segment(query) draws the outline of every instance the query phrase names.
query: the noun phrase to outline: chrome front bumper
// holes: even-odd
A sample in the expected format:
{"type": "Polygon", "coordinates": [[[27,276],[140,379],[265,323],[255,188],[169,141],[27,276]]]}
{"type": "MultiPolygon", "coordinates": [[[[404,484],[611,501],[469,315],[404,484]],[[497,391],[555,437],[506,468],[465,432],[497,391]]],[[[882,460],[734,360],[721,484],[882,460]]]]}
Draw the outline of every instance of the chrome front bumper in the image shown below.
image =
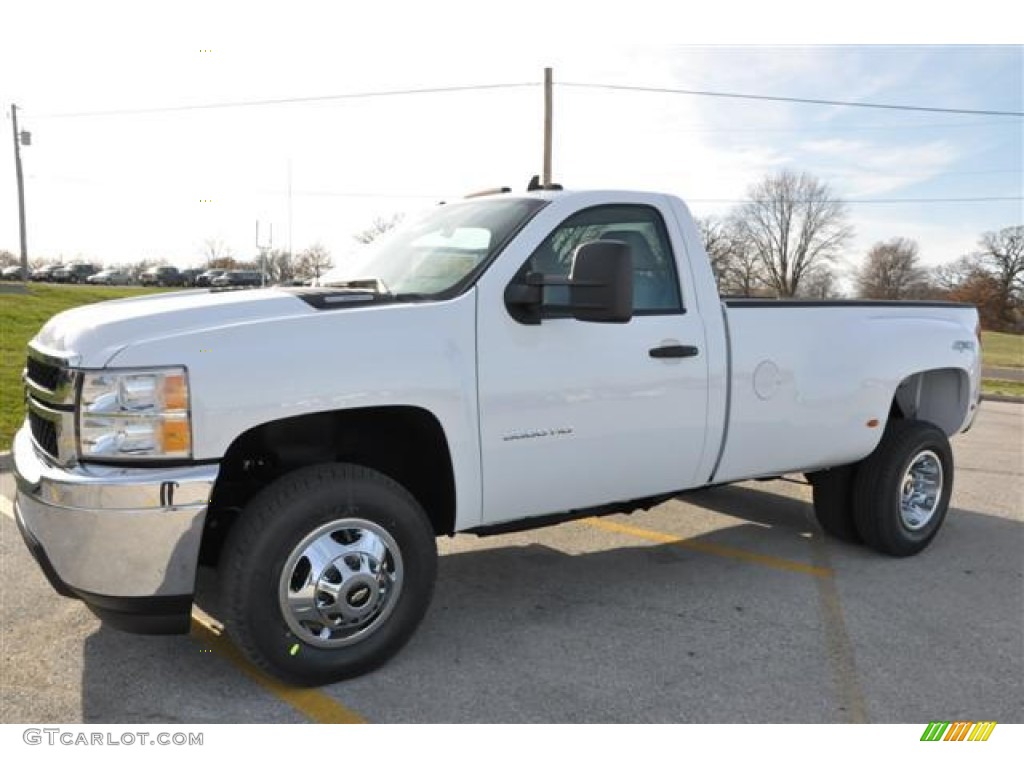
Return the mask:
{"type": "Polygon", "coordinates": [[[14,474],[17,486],[15,511],[29,547],[58,591],[69,592],[102,611],[145,613],[145,606],[178,606],[191,602],[206,511],[219,468],[218,464],[154,469],[132,469],[94,465],[63,468],[51,464],[37,452],[26,426],[17,433],[13,446],[14,474]]]}

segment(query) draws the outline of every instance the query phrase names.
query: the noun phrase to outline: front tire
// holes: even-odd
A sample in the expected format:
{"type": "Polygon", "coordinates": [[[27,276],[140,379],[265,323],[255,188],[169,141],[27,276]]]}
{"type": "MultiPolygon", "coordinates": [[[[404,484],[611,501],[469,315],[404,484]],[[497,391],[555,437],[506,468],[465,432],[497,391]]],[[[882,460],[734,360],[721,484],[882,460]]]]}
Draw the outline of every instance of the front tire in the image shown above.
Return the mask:
{"type": "Polygon", "coordinates": [[[866,544],[880,552],[900,557],[916,554],[925,548],[937,534],[947,514],[952,488],[954,467],[951,448],[944,432],[932,423],[913,420],[895,420],[889,424],[878,447],[861,465],[854,484],[853,510],[856,527],[866,544]]]}
{"type": "Polygon", "coordinates": [[[401,485],[377,471],[352,465],[332,464],[299,469],[277,480],[253,498],[231,530],[222,555],[221,575],[224,617],[229,634],[253,663],[291,684],[320,685],[364,674],[385,662],[406,643],[422,619],[431,600],[437,565],[436,542],[432,527],[420,505],[401,485]]]}

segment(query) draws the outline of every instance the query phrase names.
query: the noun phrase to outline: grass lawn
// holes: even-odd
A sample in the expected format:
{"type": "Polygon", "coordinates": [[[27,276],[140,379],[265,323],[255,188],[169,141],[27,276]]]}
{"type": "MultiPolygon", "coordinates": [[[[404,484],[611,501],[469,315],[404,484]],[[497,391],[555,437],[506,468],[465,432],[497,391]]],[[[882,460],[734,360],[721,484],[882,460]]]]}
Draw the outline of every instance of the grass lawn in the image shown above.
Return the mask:
{"type": "Polygon", "coordinates": [[[982,379],[982,390],[984,394],[990,394],[1020,397],[1024,397],[1024,382],[1009,381],[994,379],[982,379]]]}
{"type": "Polygon", "coordinates": [[[982,335],[983,361],[986,366],[1024,368],[1024,335],[985,331],[982,335]]]}
{"type": "Polygon", "coordinates": [[[112,299],[153,293],[164,289],[128,287],[30,285],[27,294],[13,293],[0,293],[0,451],[9,450],[15,433],[24,419],[23,389],[20,377],[25,363],[26,344],[50,317],[62,311],[81,305],[112,299]]]}

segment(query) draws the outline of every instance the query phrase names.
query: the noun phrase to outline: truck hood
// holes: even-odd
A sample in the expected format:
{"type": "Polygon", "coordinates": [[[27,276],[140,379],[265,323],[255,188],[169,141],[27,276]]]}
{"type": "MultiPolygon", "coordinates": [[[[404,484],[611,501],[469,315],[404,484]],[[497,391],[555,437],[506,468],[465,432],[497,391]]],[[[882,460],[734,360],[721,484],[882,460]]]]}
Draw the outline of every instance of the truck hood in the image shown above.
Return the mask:
{"type": "Polygon", "coordinates": [[[56,315],[46,323],[32,342],[33,346],[44,353],[72,358],[72,365],[83,367],[103,367],[116,354],[129,345],[190,332],[264,320],[312,313],[317,311],[290,291],[273,289],[266,289],[213,292],[205,290],[189,291],[110,301],[79,307],[56,315]]]}

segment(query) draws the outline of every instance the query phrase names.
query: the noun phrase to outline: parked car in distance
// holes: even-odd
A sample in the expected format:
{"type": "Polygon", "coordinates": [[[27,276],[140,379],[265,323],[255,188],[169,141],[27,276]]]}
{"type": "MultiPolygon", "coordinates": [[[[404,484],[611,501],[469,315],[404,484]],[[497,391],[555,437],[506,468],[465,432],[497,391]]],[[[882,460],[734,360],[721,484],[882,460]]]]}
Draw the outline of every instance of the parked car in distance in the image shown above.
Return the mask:
{"type": "Polygon", "coordinates": [[[7,280],[22,280],[22,268],[18,265],[13,265],[3,268],[0,272],[0,279],[7,280]]]}
{"type": "Polygon", "coordinates": [[[52,275],[57,270],[64,266],[61,264],[48,264],[34,269],[30,274],[30,280],[38,282],[48,282],[53,279],[52,275]]]}
{"type": "Polygon", "coordinates": [[[315,278],[309,277],[297,276],[278,283],[279,286],[292,287],[297,287],[312,286],[315,278]]]}
{"type": "Polygon", "coordinates": [[[212,269],[209,269],[201,273],[196,279],[196,286],[201,287],[208,287],[212,285],[213,280],[223,275],[227,270],[225,269],[216,268],[212,269]]]}
{"type": "Polygon", "coordinates": [[[86,281],[90,284],[97,285],[128,285],[131,281],[130,275],[126,271],[110,268],[108,268],[88,277],[86,281]]]}
{"type": "Polygon", "coordinates": [[[222,275],[214,279],[212,283],[212,287],[258,287],[262,285],[262,277],[259,271],[251,271],[234,270],[226,272],[222,275]]]}
{"type": "Polygon", "coordinates": [[[83,283],[89,277],[97,272],[98,268],[90,263],[72,263],[55,270],[51,274],[51,278],[54,282],[63,283],[83,283]]]}
{"type": "Polygon", "coordinates": [[[198,279],[201,274],[203,274],[203,269],[190,268],[181,271],[180,273],[182,280],[182,285],[186,287],[194,287],[198,285],[198,279]]]}
{"type": "Polygon", "coordinates": [[[140,284],[144,286],[183,286],[184,284],[181,274],[177,268],[172,266],[156,266],[146,270],[139,276],[140,284]]]}

